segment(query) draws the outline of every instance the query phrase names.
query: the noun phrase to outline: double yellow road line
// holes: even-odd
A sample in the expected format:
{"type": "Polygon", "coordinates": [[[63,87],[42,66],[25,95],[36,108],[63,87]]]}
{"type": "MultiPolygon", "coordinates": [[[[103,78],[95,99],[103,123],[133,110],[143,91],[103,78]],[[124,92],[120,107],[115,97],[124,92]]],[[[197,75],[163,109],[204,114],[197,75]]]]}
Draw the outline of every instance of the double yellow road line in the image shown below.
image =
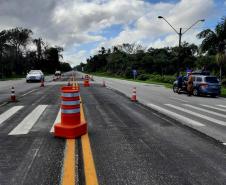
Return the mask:
{"type": "MultiPolygon", "coordinates": [[[[61,184],[64,185],[74,185],[76,184],[76,180],[75,157],[75,150],[76,152],[75,145],[75,139],[68,139],[67,138],[66,143],[64,162],[62,173],[61,184]]],[[[81,137],[83,160],[84,167],[85,181],[86,185],[98,185],[98,182],[95,167],[89,139],[88,133],[82,136],[81,137]]],[[[81,117],[81,121],[84,122],[85,120],[83,106],[81,103],[81,110],[80,108],[81,117]]]]}

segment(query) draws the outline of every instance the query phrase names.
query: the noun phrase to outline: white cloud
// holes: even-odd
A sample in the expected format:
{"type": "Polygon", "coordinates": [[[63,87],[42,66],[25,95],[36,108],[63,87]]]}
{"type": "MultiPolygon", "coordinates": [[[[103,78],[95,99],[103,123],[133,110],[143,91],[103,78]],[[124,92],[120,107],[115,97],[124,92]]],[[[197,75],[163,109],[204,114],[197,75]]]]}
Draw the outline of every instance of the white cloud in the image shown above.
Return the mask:
{"type": "MultiPolygon", "coordinates": [[[[85,60],[85,56],[89,56],[89,51],[83,50],[79,50],[72,54],[68,51],[75,47],[78,47],[85,43],[100,42],[99,47],[104,46],[108,48],[114,45],[125,43],[129,43],[136,42],[145,44],[147,46],[160,47],[178,45],[178,37],[165,21],[157,19],[158,15],[166,17],[169,22],[179,30],[179,27],[186,28],[199,19],[210,17],[215,8],[214,0],[182,0],[176,3],[150,3],[140,0],[57,0],[41,0],[37,1],[33,0],[0,0],[0,30],[17,26],[31,28],[34,32],[34,37],[42,37],[51,44],[65,46],[65,59],[70,61],[74,65],[81,61],[85,60]],[[115,37],[108,39],[103,36],[103,29],[109,28],[114,25],[122,25],[123,30],[115,37]]],[[[199,42],[196,38],[197,31],[191,30],[182,37],[183,41],[195,42],[199,42]]],[[[93,48],[92,53],[100,48],[93,48]]]]}

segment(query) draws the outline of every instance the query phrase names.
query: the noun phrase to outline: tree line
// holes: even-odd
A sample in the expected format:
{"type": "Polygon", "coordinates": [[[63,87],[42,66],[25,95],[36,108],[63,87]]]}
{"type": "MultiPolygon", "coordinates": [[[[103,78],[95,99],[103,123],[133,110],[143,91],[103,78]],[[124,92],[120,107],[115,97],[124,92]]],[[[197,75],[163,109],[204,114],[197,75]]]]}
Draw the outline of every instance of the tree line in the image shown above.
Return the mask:
{"type": "Polygon", "coordinates": [[[63,48],[58,46],[50,46],[46,43],[43,42],[42,38],[37,38],[33,39],[32,36],[33,32],[29,29],[16,27],[18,28],[14,28],[0,31],[0,78],[15,76],[16,75],[25,75],[29,70],[34,69],[41,70],[46,73],[52,74],[57,70],[67,71],[71,70],[71,66],[67,63],[61,62],[63,48]],[[32,49],[32,46],[35,46],[35,49],[32,49]]]}
{"type": "Polygon", "coordinates": [[[84,70],[88,72],[103,72],[117,76],[122,76],[128,78],[132,78],[132,70],[134,69],[138,71],[138,75],[149,74],[157,74],[162,76],[167,75],[174,75],[178,74],[178,71],[186,71],[186,69],[202,69],[207,70],[219,77],[226,77],[226,18],[222,18],[222,21],[217,24],[215,30],[205,29],[197,35],[197,39],[202,39],[202,42],[200,46],[193,44],[188,44],[187,42],[183,42],[181,47],[150,48],[145,48],[139,44],[129,44],[127,43],[115,46],[107,49],[103,47],[99,50],[97,54],[87,59],[86,63],[82,63],[76,67],[79,70],[84,70]]]}

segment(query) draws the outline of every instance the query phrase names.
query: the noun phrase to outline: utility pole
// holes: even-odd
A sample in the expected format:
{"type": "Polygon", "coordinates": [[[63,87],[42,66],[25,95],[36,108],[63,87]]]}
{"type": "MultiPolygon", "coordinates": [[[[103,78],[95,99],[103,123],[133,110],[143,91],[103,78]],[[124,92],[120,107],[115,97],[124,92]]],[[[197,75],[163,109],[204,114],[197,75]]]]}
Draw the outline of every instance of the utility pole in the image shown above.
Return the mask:
{"type": "Polygon", "coordinates": [[[181,54],[180,56],[181,48],[181,43],[182,35],[183,35],[194,26],[198,23],[200,22],[204,22],[206,20],[202,19],[198,20],[183,32],[182,33],[182,28],[179,29],[179,33],[167,20],[168,19],[166,19],[162,16],[158,16],[159,19],[163,19],[177,34],[179,37],[179,47],[178,58],[178,62],[177,66],[178,70],[178,76],[179,74],[179,66],[180,58],[181,54]]]}

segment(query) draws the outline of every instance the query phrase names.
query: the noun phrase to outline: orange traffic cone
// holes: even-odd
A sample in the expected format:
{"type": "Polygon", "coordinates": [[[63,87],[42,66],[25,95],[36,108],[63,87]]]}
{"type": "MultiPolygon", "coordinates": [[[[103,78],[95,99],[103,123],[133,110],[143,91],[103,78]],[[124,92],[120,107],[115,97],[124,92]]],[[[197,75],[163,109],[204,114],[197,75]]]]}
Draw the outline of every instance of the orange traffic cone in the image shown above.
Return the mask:
{"type": "Polygon", "coordinates": [[[61,137],[65,138],[72,139],[79,137],[87,133],[87,123],[81,121],[80,108],[80,95],[78,89],[73,89],[72,85],[71,87],[65,86],[67,87],[62,87],[61,91],[62,97],[61,95],[62,100],[61,105],[61,122],[56,124],[54,127],[54,135],[57,137],[61,137]]]}
{"type": "Polygon", "coordinates": [[[105,80],[103,80],[102,87],[106,87],[105,80]]]}
{"type": "Polygon", "coordinates": [[[134,87],[132,91],[131,101],[135,102],[136,100],[137,102],[136,95],[136,87],[134,87]]]}
{"type": "Polygon", "coordinates": [[[40,87],[44,87],[44,80],[42,78],[40,87]]]}
{"type": "Polygon", "coordinates": [[[12,86],[11,91],[11,101],[14,102],[16,101],[15,91],[14,86],[12,86]]]}

